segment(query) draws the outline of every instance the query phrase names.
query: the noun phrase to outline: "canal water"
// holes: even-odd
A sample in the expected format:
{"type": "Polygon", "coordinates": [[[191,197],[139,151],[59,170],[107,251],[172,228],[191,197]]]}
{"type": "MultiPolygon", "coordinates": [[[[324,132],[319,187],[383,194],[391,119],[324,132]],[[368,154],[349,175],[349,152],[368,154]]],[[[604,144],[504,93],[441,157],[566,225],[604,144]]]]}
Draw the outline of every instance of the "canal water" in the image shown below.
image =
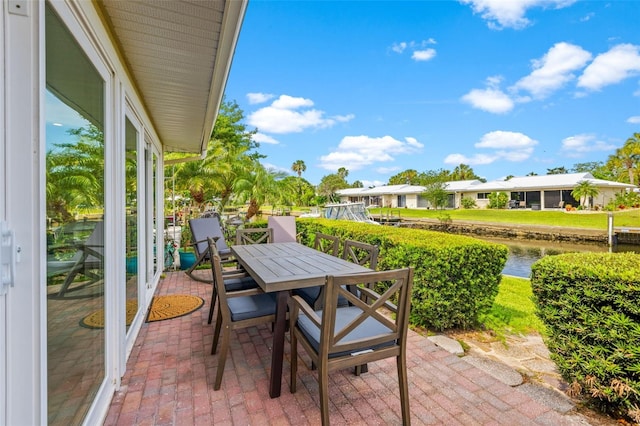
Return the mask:
{"type": "MultiPolygon", "coordinates": [[[[504,269],[503,274],[529,278],[531,271],[531,265],[538,260],[545,256],[554,255],[571,252],[610,252],[608,245],[578,244],[572,244],[557,242],[530,240],[523,241],[513,240],[506,240],[494,238],[484,238],[474,237],[484,240],[504,244],[509,248],[509,255],[504,269]]],[[[636,245],[620,245],[612,246],[612,252],[633,252],[640,253],[640,246],[636,245]]]]}

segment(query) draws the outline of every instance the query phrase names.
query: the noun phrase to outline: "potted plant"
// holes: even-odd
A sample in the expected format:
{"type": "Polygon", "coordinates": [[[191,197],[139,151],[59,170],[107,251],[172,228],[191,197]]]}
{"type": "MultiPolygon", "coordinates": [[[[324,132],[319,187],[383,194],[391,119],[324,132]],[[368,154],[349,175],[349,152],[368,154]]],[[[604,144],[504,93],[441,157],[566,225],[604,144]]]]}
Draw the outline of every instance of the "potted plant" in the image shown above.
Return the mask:
{"type": "Polygon", "coordinates": [[[196,256],[191,242],[192,236],[190,227],[184,226],[182,231],[180,240],[180,249],[178,250],[180,262],[180,269],[185,270],[190,268],[196,261],[196,256]]]}

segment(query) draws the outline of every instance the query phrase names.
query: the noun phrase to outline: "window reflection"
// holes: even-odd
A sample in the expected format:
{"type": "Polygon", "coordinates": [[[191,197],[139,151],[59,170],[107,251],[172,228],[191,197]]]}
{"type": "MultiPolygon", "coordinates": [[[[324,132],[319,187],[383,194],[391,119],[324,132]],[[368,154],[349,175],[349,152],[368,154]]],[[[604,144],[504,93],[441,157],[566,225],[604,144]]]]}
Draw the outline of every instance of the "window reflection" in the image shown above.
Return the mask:
{"type": "Polygon", "coordinates": [[[138,168],[137,167],[137,147],[138,133],[132,122],[127,117],[125,125],[125,143],[126,147],[125,166],[125,189],[126,211],[126,259],[126,328],[128,329],[140,305],[138,298],[138,279],[139,275],[138,270],[138,213],[137,200],[138,196],[137,179],[138,168]]]}
{"type": "Polygon", "coordinates": [[[104,81],[64,25],[47,4],[46,11],[46,166],[47,265],[48,385],[48,423],[61,425],[81,424],[105,376],[104,290],[104,187],[104,81]]]}

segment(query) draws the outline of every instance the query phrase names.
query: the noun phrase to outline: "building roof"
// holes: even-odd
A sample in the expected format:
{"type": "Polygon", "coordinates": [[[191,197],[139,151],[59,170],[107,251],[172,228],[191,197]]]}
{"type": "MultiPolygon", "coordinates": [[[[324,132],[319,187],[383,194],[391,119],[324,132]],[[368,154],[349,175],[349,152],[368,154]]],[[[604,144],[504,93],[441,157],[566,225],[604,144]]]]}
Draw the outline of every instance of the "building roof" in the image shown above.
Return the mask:
{"type": "Polygon", "coordinates": [[[466,192],[484,192],[501,191],[518,190],[563,189],[572,188],[582,181],[588,181],[598,188],[606,187],[615,188],[635,188],[635,185],[599,179],[594,178],[590,173],[575,173],[571,174],[561,174],[519,177],[514,177],[506,181],[493,181],[479,184],[466,188],[466,192]]]}
{"type": "MultiPolygon", "coordinates": [[[[454,181],[444,182],[448,192],[483,192],[506,191],[520,191],[554,189],[573,189],[579,182],[587,180],[600,189],[604,187],[621,189],[628,188],[636,188],[635,185],[599,179],[594,178],[590,173],[575,173],[571,174],[564,174],[518,177],[512,178],[506,181],[499,180],[483,183],[478,180],[454,181]]],[[[348,188],[336,191],[340,196],[370,196],[420,194],[426,190],[425,186],[409,185],[390,185],[371,188],[348,188]]]]}
{"type": "Polygon", "coordinates": [[[140,0],[135,1],[103,0],[97,3],[135,83],[141,98],[166,151],[202,153],[206,149],[219,109],[248,0],[178,1],[140,0]]]}

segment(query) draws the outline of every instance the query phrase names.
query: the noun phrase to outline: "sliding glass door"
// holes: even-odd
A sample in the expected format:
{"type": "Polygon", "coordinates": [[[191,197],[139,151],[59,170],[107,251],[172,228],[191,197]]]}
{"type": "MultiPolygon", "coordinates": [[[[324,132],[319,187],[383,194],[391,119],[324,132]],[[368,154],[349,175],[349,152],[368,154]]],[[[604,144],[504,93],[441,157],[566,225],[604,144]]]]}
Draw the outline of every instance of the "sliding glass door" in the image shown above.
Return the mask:
{"type": "Polygon", "coordinates": [[[104,221],[108,213],[105,208],[105,130],[108,84],[105,71],[100,72],[51,6],[48,2],[45,8],[46,26],[46,93],[45,97],[46,141],[46,168],[47,312],[47,373],[48,423],[61,425],[78,424],[85,418],[105,378],[105,267],[106,261],[104,221]]]}

